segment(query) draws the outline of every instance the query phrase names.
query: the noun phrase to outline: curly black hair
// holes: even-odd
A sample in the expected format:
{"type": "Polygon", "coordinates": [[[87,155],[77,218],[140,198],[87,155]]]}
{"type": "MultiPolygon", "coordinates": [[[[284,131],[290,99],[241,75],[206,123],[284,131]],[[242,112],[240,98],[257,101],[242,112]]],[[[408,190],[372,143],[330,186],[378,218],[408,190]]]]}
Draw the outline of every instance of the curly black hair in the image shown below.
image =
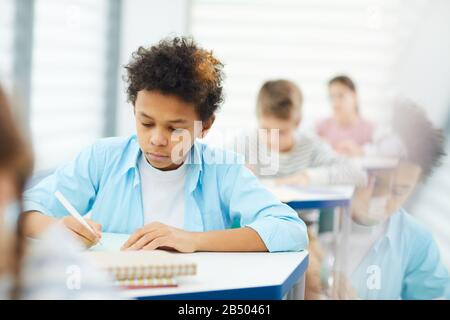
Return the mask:
{"type": "Polygon", "coordinates": [[[127,74],[125,80],[128,84],[127,93],[129,102],[134,105],[139,91],[144,90],[157,90],[164,94],[174,95],[187,102],[194,104],[199,118],[204,121],[210,118],[218,109],[223,101],[223,64],[213,56],[212,52],[198,47],[193,39],[182,37],[176,37],[172,39],[164,39],[157,44],[148,48],[141,47],[132,54],[131,61],[125,67],[127,74]]]}

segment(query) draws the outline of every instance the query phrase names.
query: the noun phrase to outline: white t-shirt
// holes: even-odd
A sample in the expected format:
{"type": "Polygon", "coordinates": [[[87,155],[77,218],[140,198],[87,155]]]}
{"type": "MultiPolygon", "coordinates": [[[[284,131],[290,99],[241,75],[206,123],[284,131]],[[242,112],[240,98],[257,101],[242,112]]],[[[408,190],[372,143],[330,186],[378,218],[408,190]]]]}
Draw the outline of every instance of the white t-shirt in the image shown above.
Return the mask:
{"type": "Polygon", "coordinates": [[[138,166],[141,178],[142,193],[144,216],[144,223],[147,224],[154,222],[160,222],[173,227],[183,228],[184,224],[184,189],[186,173],[186,162],[175,170],[167,171],[163,171],[155,168],[148,163],[144,155],[140,155],[138,166]]]}

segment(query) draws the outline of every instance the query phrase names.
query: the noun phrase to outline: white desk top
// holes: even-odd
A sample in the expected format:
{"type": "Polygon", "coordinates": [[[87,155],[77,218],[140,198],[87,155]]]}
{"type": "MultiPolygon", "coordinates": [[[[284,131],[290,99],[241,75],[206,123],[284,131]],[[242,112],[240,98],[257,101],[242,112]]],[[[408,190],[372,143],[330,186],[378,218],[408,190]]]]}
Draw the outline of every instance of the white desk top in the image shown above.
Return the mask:
{"type": "Polygon", "coordinates": [[[280,253],[203,253],[181,254],[184,260],[189,260],[197,263],[197,276],[178,277],[178,287],[172,288],[162,288],[129,290],[124,291],[125,296],[129,298],[137,298],[181,294],[250,288],[273,286],[281,286],[296,269],[308,257],[308,251],[302,252],[280,253]]]}
{"type": "Polygon", "coordinates": [[[396,158],[391,157],[373,156],[366,156],[362,157],[356,158],[353,161],[355,164],[366,170],[389,169],[397,166],[399,162],[400,161],[396,158]]]}
{"type": "Polygon", "coordinates": [[[298,202],[305,201],[305,202],[312,201],[325,201],[348,200],[352,198],[354,191],[354,186],[337,186],[315,187],[308,187],[286,186],[279,186],[269,183],[263,183],[269,191],[270,191],[281,201],[286,203],[294,201],[298,202]]]}

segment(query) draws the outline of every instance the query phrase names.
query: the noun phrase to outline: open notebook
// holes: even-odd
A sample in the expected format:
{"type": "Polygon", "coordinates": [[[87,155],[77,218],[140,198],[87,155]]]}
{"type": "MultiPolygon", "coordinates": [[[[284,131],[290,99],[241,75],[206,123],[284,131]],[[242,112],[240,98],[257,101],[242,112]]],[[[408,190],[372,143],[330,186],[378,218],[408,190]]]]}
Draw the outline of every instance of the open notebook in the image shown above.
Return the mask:
{"type": "Polygon", "coordinates": [[[160,250],[148,251],[120,251],[121,247],[129,237],[129,235],[121,234],[103,233],[101,242],[83,254],[93,261],[95,265],[111,274],[116,280],[116,284],[126,288],[172,287],[177,285],[176,277],[181,276],[188,276],[196,274],[196,264],[188,261],[172,253],[160,250]]]}
{"type": "Polygon", "coordinates": [[[120,251],[120,249],[125,242],[129,239],[130,235],[128,234],[111,233],[107,233],[103,232],[102,235],[101,243],[98,243],[94,246],[90,248],[90,251],[100,251],[115,252],[120,251]]]}

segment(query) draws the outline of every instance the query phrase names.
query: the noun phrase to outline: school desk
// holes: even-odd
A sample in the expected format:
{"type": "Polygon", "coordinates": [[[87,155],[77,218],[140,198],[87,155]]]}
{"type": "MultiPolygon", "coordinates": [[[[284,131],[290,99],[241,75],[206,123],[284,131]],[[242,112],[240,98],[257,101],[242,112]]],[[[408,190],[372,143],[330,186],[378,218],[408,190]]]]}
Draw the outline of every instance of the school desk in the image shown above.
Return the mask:
{"type": "Polygon", "coordinates": [[[337,186],[315,187],[283,186],[274,185],[271,181],[266,181],[262,183],[281,201],[285,203],[297,211],[330,208],[334,209],[333,224],[333,249],[334,257],[333,270],[346,273],[348,268],[347,257],[348,251],[345,249],[349,247],[349,240],[351,233],[351,221],[350,210],[351,202],[355,188],[352,186],[337,186]]]}
{"type": "Polygon", "coordinates": [[[197,276],[177,277],[178,287],[129,290],[125,290],[124,294],[127,298],[140,299],[185,299],[189,300],[198,299],[216,300],[221,299],[256,300],[254,299],[270,300],[293,299],[299,300],[304,298],[305,274],[308,264],[308,251],[301,252],[279,253],[203,253],[181,254],[184,260],[194,261],[197,265],[197,276]]]}

